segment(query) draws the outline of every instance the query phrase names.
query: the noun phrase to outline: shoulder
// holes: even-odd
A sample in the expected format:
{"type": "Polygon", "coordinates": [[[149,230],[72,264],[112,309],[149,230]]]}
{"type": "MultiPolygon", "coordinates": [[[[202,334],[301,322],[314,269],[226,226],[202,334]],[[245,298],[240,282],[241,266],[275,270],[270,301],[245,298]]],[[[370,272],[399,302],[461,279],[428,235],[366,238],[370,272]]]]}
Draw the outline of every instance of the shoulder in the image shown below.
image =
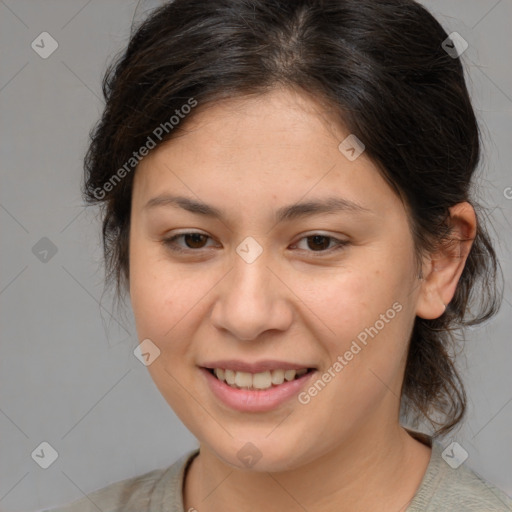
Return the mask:
{"type": "Polygon", "coordinates": [[[460,465],[455,463],[451,465],[445,461],[454,457],[453,450],[445,451],[442,445],[437,441],[433,441],[431,459],[425,475],[417,492],[406,512],[445,512],[456,510],[460,512],[501,512],[512,511],[512,500],[501,490],[483,478],[464,463],[460,465]]]}
{"type": "Polygon", "coordinates": [[[58,508],[42,511],[46,512],[96,512],[100,510],[107,512],[139,512],[164,510],[164,505],[172,512],[182,512],[179,507],[182,503],[181,487],[183,480],[184,471],[188,464],[199,451],[193,450],[185,454],[169,467],[153,470],[135,477],[116,482],[98,490],[94,491],[79,499],[58,508]],[[174,508],[169,509],[170,503],[174,508]]]}

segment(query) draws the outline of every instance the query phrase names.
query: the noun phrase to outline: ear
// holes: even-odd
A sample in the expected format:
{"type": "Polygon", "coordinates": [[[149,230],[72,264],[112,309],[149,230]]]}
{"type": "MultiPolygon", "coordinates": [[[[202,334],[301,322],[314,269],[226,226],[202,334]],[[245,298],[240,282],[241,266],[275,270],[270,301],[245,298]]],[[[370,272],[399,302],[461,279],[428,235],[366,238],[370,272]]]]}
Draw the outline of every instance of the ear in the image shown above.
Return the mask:
{"type": "Polygon", "coordinates": [[[440,317],[444,312],[447,304],[451,301],[455,293],[458,282],[462,273],[476,234],[476,216],[473,207],[466,201],[449,208],[450,216],[449,221],[452,228],[452,242],[437,252],[428,256],[424,261],[422,269],[421,290],[418,298],[416,312],[417,316],[426,319],[434,319],[440,317]]]}

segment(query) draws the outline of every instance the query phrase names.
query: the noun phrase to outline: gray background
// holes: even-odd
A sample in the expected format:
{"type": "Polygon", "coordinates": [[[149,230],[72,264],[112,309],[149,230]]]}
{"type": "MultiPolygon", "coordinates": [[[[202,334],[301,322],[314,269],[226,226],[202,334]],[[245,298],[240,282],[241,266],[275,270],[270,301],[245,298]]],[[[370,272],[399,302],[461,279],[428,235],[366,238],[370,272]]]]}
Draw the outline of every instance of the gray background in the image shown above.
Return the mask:
{"type": "MultiPolygon", "coordinates": [[[[1,159],[0,222],[3,236],[0,281],[0,305],[2,332],[0,367],[0,511],[34,510],[61,504],[113,482],[168,465],[198,444],[164,401],[145,368],[132,354],[137,342],[131,312],[124,317],[114,312],[110,294],[103,294],[99,221],[95,211],[83,208],[79,188],[88,132],[102,111],[100,80],[112,56],[126,45],[137,2],[116,0],[33,1],[0,0],[0,57],[1,159]],[[44,60],[30,47],[33,40],[46,30],[60,45],[51,56],[44,60]],[[41,469],[30,455],[44,441],[50,443],[60,455],[48,469],[41,469]],[[46,236],[58,250],[45,256],[32,247],[46,236]]],[[[457,363],[464,376],[469,398],[469,415],[462,427],[442,442],[446,446],[454,439],[469,453],[467,464],[512,496],[512,391],[510,338],[512,310],[510,243],[511,238],[512,188],[512,75],[510,71],[512,0],[424,1],[449,32],[458,31],[470,44],[462,58],[469,72],[468,82],[476,111],[482,125],[486,157],[482,169],[480,200],[490,211],[506,281],[505,300],[498,316],[491,322],[468,333],[465,356],[457,363]]]]}

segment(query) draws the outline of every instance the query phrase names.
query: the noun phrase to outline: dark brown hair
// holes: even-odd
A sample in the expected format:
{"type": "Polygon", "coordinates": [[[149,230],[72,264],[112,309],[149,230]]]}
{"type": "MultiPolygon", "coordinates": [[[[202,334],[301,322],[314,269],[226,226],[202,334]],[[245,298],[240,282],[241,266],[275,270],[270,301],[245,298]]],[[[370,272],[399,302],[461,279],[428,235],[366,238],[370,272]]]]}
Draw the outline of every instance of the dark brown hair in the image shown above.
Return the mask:
{"type": "Polygon", "coordinates": [[[125,51],[110,65],[102,81],[106,105],[102,118],[91,132],[91,141],[85,160],[84,197],[89,204],[102,203],[104,252],[107,285],[115,281],[118,298],[128,282],[129,255],[128,250],[132,183],[140,148],[161,144],[181,131],[194,110],[175,123],[170,118],[186,111],[182,107],[193,100],[201,107],[224,98],[262,94],[279,85],[299,89],[325,101],[347,129],[365,143],[366,152],[407,207],[418,265],[422,256],[450,242],[449,207],[468,200],[477,210],[478,230],[454,297],[441,317],[433,320],[415,318],[402,390],[402,413],[416,421],[425,418],[438,427],[433,437],[447,433],[461,421],[466,411],[466,394],[449,349],[455,345],[454,331],[486,321],[496,313],[502,301],[497,284],[499,265],[471,187],[480,156],[480,133],[466,85],[460,58],[452,58],[441,46],[449,35],[426,9],[412,0],[175,0],[154,11],[134,33],[125,51]],[[434,419],[439,412],[443,419],[434,419]]]}

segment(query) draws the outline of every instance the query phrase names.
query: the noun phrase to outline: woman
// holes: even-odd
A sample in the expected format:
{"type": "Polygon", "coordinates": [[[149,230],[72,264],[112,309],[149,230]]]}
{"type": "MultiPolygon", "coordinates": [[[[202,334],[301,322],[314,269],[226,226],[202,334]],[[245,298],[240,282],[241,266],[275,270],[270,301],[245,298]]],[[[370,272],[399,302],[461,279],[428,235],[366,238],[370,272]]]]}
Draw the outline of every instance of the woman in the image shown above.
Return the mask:
{"type": "Polygon", "coordinates": [[[462,422],[466,405],[464,388],[450,356],[451,330],[487,320],[499,307],[496,254],[472,200],[472,178],[480,157],[478,127],[467,91],[457,45],[427,11],[413,0],[176,0],[155,11],[133,35],[127,50],[104,77],[105,110],[85,158],[87,201],[103,204],[103,231],[108,282],[116,282],[118,295],[128,291],[141,344],[136,352],[167,402],[201,444],[169,467],[108,486],[60,510],[149,511],[394,511],[512,510],[508,496],[465,466],[466,450],[456,442],[444,449],[438,439],[462,422]],[[434,428],[431,436],[400,425],[400,415],[413,421],[429,420],[434,428]]]}

